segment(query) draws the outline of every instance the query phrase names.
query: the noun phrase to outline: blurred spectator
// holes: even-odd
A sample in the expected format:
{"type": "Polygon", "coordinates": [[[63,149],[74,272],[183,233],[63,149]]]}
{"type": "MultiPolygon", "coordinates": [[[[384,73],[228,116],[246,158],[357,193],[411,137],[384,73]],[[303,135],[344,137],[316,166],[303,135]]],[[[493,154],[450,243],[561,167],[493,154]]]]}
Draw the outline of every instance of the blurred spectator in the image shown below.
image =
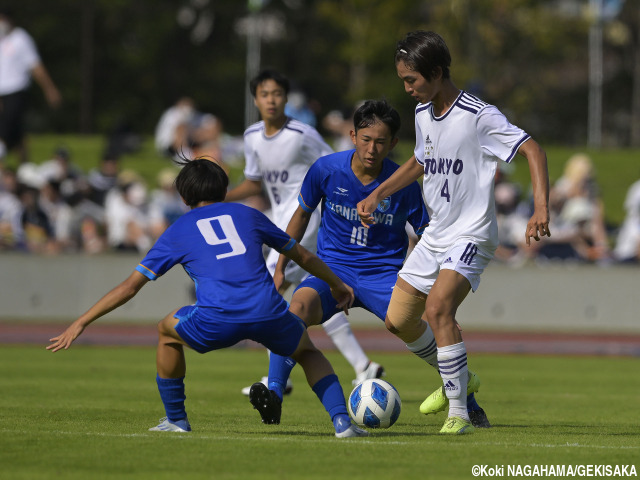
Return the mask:
{"type": "Polygon", "coordinates": [[[59,187],[59,193],[67,202],[70,197],[76,194],[78,187],[77,183],[83,175],[82,171],[70,162],[70,153],[68,149],[64,147],[58,147],[54,152],[53,157],[39,165],[38,170],[43,182],[56,182],[59,187]]]}
{"type": "Polygon", "coordinates": [[[177,175],[177,171],[172,168],[167,168],[160,171],[157,177],[159,188],[151,191],[148,213],[150,234],[155,241],[176,219],[189,210],[178,193],[175,187],[175,179],[177,175]]]}
{"type": "Polygon", "coordinates": [[[596,182],[593,165],[590,158],[586,154],[578,153],[568,159],[562,176],[555,182],[550,192],[550,208],[556,212],[556,218],[557,226],[552,226],[553,236],[557,239],[560,233],[568,238],[578,258],[589,261],[607,261],[611,256],[606,226],[604,219],[604,210],[600,195],[600,190],[596,182]]]}
{"type": "Polygon", "coordinates": [[[208,113],[202,113],[197,110],[193,100],[188,97],[182,97],[172,106],[163,113],[156,127],[155,134],[155,145],[158,152],[169,157],[183,156],[187,158],[195,158],[194,150],[200,155],[205,155],[222,162],[220,143],[222,131],[222,123],[215,115],[208,113]]]}
{"type": "Polygon", "coordinates": [[[349,150],[354,148],[350,133],[353,128],[353,121],[351,115],[343,113],[339,110],[331,110],[322,120],[322,126],[331,137],[330,143],[335,151],[342,151],[349,150]]]}
{"type": "Polygon", "coordinates": [[[499,244],[495,253],[496,260],[506,262],[517,266],[523,263],[528,259],[524,234],[528,220],[531,216],[529,208],[522,201],[521,187],[509,179],[509,170],[513,167],[509,164],[500,165],[496,172],[494,192],[495,199],[496,215],[498,226],[499,244]]]}
{"type": "Polygon", "coordinates": [[[107,229],[107,241],[110,248],[123,251],[130,251],[146,252],[152,245],[151,237],[148,232],[147,203],[147,187],[137,173],[126,169],[118,175],[117,187],[108,191],[105,202],[105,221],[107,229]]]}
{"type": "Polygon", "coordinates": [[[53,180],[47,180],[40,190],[39,201],[39,207],[47,216],[53,232],[53,237],[57,245],[57,249],[64,250],[69,250],[76,247],[73,241],[71,228],[74,214],[72,207],[65,202],[60,192],[60,183],[53,180]]]}
{"type": "Polygon", "coordinates": [[[614,256],[616,260],[623,262],[636,262],[640,261],[640,179],[630,186],[627,193],[624,205],[626,212],[625,219],[618,233],[617,240],[614,251],[614,256]]]}
{"type": "Polygon", "coordinates": [[[27,185],[23,185],[19,187],[19,198],[22,205],[22,214],[21,221],[24,234],[24,242],[26,250],[33,253],[55,253],[58,251],[54,236],[53,229],[49,220],[46,214],[40,207],[38,201],[39,194],[37,189],[27,185]]]}
{"type": "Polygon", "coordinates": [[[13,13],[8,8],[0,8],[0,102],[2,106],[0,110],[0,162],[10,150],[17,149],[19,153],[19,159],[21,163],[27,161],[26,147],[23,140],[24,136],[24,129],[23,120],[28,98],[27,94],[32,78],[39,84],[50,106],[56,108],[61,104],[62,98],[40,58],[35,43],[30,35],[23,29],[15,25],[13,13]]]}
{"type": "Polygon", "coordinates": [[[109,191],[116,187],[120,166],[118,158],[112,155],[108,150],[103,157],[98,167],[90,170],[87,179],[90,190],[87,198],[92,201],[97,205],[104,206],[106,197],[109,191]]]}
{"type": "Polygon", "coordinates": [[[22,216],[22,208],[21,203],[17,195],[17,176],[13,170],[6,168],[0,170],[0,250],[19,248],[23,238],[22,224],[21,222],[22,216]]]}

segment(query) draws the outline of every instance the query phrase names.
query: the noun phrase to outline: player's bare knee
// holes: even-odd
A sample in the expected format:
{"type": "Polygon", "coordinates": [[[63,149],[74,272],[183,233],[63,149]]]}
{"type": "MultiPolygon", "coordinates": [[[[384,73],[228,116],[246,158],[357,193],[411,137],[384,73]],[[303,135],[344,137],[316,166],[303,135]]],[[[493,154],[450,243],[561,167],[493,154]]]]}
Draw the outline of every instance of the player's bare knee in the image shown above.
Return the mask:
{"type": "Polygon", "coordinates": [[[444,303],[437,301],[427,301],[425,310],[425,314],[432,329],[436,330],[449,327],[451,324],[455,324],[455,318],[453,314],[450,310],[444,303]]]}

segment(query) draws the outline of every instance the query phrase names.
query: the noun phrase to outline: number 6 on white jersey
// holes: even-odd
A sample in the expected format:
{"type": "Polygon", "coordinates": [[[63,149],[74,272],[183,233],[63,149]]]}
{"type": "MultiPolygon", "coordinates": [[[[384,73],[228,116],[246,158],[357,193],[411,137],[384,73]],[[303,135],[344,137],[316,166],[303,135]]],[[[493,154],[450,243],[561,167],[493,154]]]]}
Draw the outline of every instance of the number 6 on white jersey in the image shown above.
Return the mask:
{"type": "Polygon", "coordinates": [[[232,250],[226,253],[216,255],[216,259],[220,259],[232,256],[241,255],[246,252],[246,248],[238,234],[232,219],[231,215],[223,215],[219,216],[197,220],[196,224],[208,245],[216,245],[229,244],[232,250]],[[212,222],[216,220],[224,234],[225,238],[219,238],[213,228],[212,222]]]}

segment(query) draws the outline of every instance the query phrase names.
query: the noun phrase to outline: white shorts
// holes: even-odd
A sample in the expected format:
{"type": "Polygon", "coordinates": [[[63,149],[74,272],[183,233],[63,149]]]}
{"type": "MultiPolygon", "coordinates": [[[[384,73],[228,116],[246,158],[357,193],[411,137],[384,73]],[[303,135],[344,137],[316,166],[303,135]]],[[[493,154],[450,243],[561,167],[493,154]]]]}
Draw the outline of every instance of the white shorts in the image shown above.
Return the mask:
{"type": "MultiPolygon", "coordinates": [[[[297,286],[299,284],[310,274],[293,261],[289,261],[285,269],[285,280],[297,286]]],[[[273,276],[280,254],[279,252],[273,249],[270,249],[266,262],[267,267],[271,275],[273,276]]]]}
{"type": "Polygon", "coordinates": [[[429,293],[441,269],[451,269],[463,275],[469,282],[474,293],[480,284],[480,276],[493,257],[493,252],[489,253],[479,248],[477,244],[464,240],[453,245],[446,252],[438,252],[431,249],[423,242],[419,242],[409,256],[399,274],[400,277],[415,288],[426,294],[429,293]]]}

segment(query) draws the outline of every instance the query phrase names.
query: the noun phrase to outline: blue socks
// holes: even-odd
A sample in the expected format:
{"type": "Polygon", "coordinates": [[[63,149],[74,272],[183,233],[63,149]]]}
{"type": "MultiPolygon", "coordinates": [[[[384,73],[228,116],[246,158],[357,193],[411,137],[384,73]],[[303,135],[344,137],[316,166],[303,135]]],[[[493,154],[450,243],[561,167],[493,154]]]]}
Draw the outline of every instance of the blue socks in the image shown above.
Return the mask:
{"type": "Polygon", "coordinates": [[[281,400],[282,400],[288,377],[289,378],[291,371],[296,364],[296,363],[292,358],[281,356],[271,352],[270,355],[270,359],[268,375],[268,388],[276,393],[281,400]]]}
{"type": "Polygon", "coordinates": [[[186,419],[187,417],[184,401],[186,400],[184,382],[184,377],[173,379],[162,379],[158,374],[156,379],[161,399],[165,408],[166,415],[169,421],[173,423],[177,421],[186,419]]]}
{"type": "Polygon", "coordinates": [[[343,391],[336,374],[331,374],[323,378],[313,385],[312,389],[322,403],[331,418],[337,433],[341,433],[351,425],[351,421],[348,415],[343,391]]]}

